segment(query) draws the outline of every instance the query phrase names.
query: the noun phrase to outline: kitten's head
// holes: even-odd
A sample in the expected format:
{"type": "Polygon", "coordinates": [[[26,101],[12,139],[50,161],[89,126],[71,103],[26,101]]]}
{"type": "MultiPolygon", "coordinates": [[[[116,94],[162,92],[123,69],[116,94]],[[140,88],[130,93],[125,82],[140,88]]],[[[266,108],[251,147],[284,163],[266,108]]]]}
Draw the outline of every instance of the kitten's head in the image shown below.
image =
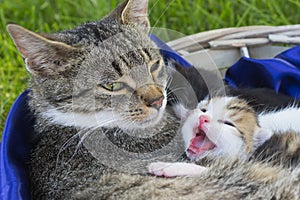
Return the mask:
{"type": "Polygon", "coordinates": [[[182,132],[185,143],[187,156],[194,160],[202,158],[208,155],[213,156],[248,156],[255,148],[263,143],[270,135],[268,131],[259,127],[257,116],[252,107],[247,104],[247,102],[236,97],[216,97],[208,101],[200,103],[198,108],[188,113],[186,120],[182,128],[182,132]]]}
{"type": "Polygon", "coordinates": [[[53,34],[37,34],[17,25],[9,24],[7,29],[13,39],[15,44],[25,60],[26,66],[31,75],[32,105],[36,111],[56,123],[69,126],[75,126],[87,128],[102,126],[118,126],[125,129],[141,128],[154,125],[161,119],[166,103],[166,90],[167,75],[163,60],[156,46],[148,37],[149,23],[147,16],[148,0],[126,0],[107,16],[100,21],[87,23],[73,29],[53,34]]]}

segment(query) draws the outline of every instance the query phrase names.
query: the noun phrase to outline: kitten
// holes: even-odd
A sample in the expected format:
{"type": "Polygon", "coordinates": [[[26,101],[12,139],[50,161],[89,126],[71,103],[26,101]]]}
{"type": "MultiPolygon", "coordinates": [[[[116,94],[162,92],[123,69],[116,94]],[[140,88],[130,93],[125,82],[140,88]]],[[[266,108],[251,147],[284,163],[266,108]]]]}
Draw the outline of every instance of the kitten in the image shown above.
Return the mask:
{"type": "MultiPolygon", "coordinates": [[[[267,162],[271,165],[278,165],[290,168],[295,168],[300,162],[300,127],[299,122],[300,112],[300,108],[295,105],[276,111],[256,113],[252,107],[244,100],[237,97],[216,97],[206,101],[199,102],[199,108],[191,111],[184,110],[177,105],[177,113],[181,112],[186,118],[181,131],[185,142],[186,154],[191,160],[199,162],[205,158],[213,159],[218,157],[223,158],[233,158],[237,157],[243,160],[253,160],[267,162]]],[[[171,176],[186,175],[197,175],[205,171],[204,167],[186,163],[176,163],[172,165],[169,163],[154,163],[150,165],[150,171],[157,175],[171,176]]]]}

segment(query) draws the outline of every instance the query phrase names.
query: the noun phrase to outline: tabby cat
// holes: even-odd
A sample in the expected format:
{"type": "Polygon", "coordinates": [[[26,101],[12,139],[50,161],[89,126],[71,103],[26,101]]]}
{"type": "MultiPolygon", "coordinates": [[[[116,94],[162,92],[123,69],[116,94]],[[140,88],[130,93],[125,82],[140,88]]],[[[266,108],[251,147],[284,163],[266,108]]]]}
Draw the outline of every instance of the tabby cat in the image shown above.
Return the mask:
{"type": "MultiPolygon", "coordinates": [[[[158,150],[172,153],[170,146],[168,151],[168,145],[180,141],[178,131],[179,123],[177,119],[165,111],[167,99],[166,87],[168,78],[167,71],[164,61],[156,45],[149,38],[149,22],[147,16],[147,7],[148,1],[126,0],[108,15],[98,22],[90,22],[79,26],[73,29],[51,34],[38,34],[14,24],[8,24],[7,29],[13,39],[16,46],[24,58],[27,69],[31,75],[30,85],[29,106],[36,119],[35,126],[34,145],[29,166],[30,171],[32,196],[36,199],[66,199],[77,192],[87,188],[100,178],[102,174],[116,169],[133,173],[147,172],[146,167],[149,160],[160,154],[158,150]]],[[[167,153],[164,157],[173,157],[167,153]]],[[[179,149],[181,155],[183,149],[179,149]]]]}
{"type": "Polygon", "coordinates": [[[147,171],[147,164],[159,160],[176,161],[178,155],[185,151],[179,132],[179,121],[172,112],[166,109],[168,72],[158,49],[148,36],[150,26],[147,16],[148,0],[125,0],[115,10],[98,22],[89,22],[73,29],[51,34],[38,34],[11,23],[7,28],[24,60],[31,77],[30,84],[29,107],[35,118],[32,153],[28,164],[32,199],[147,199],[151,198],[170,199],[178,198],[183,199],[197,198],[210,199],[239,199],[245,197],[250,197],[269,199],[273,197],[292,199],[299,194],[299,170],[294,170],[287,180],[287,170],[278,168],[278,176],[282,177],[269,186],[258,180],[248,178],[252,176],[251,170],[256,166],[239,161],[221,161],[213,167],[215,171],[197,179],[187,178],[163,179],[146,175],[137,175],[147,171]]]}

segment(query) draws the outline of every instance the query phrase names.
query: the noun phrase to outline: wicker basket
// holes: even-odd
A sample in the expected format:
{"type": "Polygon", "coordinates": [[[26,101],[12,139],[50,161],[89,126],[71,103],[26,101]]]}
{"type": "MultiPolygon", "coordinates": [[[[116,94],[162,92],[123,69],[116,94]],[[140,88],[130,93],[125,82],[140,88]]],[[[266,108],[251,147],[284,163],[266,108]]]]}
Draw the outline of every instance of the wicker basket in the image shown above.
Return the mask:
{"type": "Polygon", "coordinates": [[[289,25],[285,26],[251,26],[236,28],[228,28],[213,30],[205,32],[201,32],[196,34],[184,37],[168,42],[168,45],[197,67],[207,69],[212,69],[212,66],[217,67],[222,73],[228,67],[235,63],[242,55],[247,57],[258,58],[271,58],[279,53],[288,49],[293,45],[300,44],[300,25],[289,25]]]}

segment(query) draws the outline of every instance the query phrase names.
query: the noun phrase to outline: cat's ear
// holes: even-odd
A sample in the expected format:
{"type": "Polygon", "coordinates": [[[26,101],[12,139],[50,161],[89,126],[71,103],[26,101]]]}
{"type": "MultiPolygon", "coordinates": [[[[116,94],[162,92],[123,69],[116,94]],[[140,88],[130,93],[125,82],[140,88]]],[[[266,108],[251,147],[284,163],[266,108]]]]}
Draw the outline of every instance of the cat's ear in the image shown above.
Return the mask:
{"type": "Polygon", "coordinates": [[[52,40],[28,30],[18,25],[14,24],[7,25],[7,30],[11,36],[17,48],[22,55],[25,60],[26,66],[29,72],[34,75],[47,76],[53,76],[58,74],[65,70],[69,60],[77,56],[80,52],[80,50],[76,48],[59,41],[52,40]]]}
{"type": "Polygon", "coordinates": [[[263,128],[259,127],[261,128],[258,128],[254,134],[253,139],[253,143],[254,149],[255,149],[260,146],[266,141],[272,137],[273,133],[271,130],[263,128]]]}
{"type": "Polygon", "coordinates": [[[123,24],[132,24],[137,25],[145,29],[146,32],[149,32],[150,28],[150,23],[148,17],[148,0],[126,0],[118,6],[110,15],[116,18],[123,24]]]}

